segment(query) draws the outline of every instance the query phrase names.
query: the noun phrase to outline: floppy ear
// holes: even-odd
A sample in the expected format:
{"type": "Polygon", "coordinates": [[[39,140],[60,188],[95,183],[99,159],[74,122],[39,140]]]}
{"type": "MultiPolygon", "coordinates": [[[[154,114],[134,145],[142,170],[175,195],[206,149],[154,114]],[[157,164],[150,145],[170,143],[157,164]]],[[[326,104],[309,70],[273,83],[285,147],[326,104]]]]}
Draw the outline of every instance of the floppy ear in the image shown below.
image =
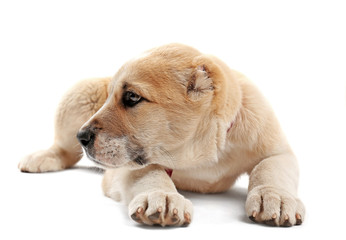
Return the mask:
{"type": "Polygon", "coordinates": [[[206,66],[204,65],[198,65],[193,71],[188,83],[187,89],[187,93],[189,97],[193,100],[197,100],[199,99],[205,95],[213,91],[214,88],[212,78],[211,80],[210,75],[206,66]]]}

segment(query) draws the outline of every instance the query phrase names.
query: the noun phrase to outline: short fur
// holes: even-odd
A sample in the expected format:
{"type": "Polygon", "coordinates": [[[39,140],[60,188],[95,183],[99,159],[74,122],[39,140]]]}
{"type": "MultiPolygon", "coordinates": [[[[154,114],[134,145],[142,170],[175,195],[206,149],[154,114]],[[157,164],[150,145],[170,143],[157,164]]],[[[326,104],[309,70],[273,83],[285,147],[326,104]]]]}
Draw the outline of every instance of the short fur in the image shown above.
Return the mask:
{"type": "Polygon", "coordinates": [[[192,218],[193,211],[191,202],[178,193],[177,189],[206,193],[213,193],[227,191],[241,174],[248,173],[250,177],[245,213],[254,221],[278,226],[289,226],[302,224],[305,213],[304,206],[297,197],[298,175],[298,167],[296,159],[287,141],[271,108],[255,86],[243,75],[229,68],[220,60],[213,56],[205,55],[190,47],[179,44],[170,44],[150,50],[144,54],[128,62],[111,78],[90,79],[80,82],[65,95],[57,111],[55,127],[55,142],[50,149],[29,155],[20,162],[19,170],[30,172],[42,172],[62,170],[73,166],[81,157],[82,149],[76,138],[77,134],[89,158],[107,168],[103,182],[104,194],[116,200],[123,200],[128,204],[129,216],[137,222],[149,225],[155,224],[180,226],[189,224],[192,218]],[[141,99],[132,106],[126,104],[126,99],[141,99]],[[173,169],[172,178],[166,173],[166,169],[173,169]]]}

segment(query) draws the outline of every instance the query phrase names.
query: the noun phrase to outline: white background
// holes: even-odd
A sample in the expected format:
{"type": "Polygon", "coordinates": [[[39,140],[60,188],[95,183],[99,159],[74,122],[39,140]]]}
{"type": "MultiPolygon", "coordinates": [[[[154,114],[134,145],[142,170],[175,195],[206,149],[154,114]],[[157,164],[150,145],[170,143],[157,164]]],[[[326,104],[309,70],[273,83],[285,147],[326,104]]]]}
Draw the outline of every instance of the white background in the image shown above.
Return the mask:
{"type": "Polygon", "coordinates": [[[1,151],[0,198],[0,239],[116,239],[123,238],[166,239],[212,237],[220,239],[252,238],[309,239],[316,237],[343,238],[345,217],[345,127],[346,39],[345,35],[346,9],[340,1],[168,1],[0,1],[0,83],[1,124],[0,147],[1,151]],[[301,173],[299,194],[306,206],[307,212],[306,220],[302,226],[289,228],[275,228],[252,224],[245,215],[244,206],[246,196],[247,176],[242,177],[228,193],[213,195],[182,193],[193,201],[195,208],[194,222],[187,228],[172,228],[166,229],[141,227],[128,218],[126,207],[103,196],[100,186],[102,176],[88,167],[92,164],[85,158],[78,164],[78,168],[56,173],[42,174],[26,174],[18,172],[17,165],[22,157],[30,152],[51,146],[53,135],[53,119],[56,106],[62,94],[77,81],[84,78],[113,75],[125,61],[150,48],[170,42],[179,42],[191,45],[206,53],[214,54],[224,60],[229,66],[246,74],[256,83],[272,104],[299,160],[301,173]]]}

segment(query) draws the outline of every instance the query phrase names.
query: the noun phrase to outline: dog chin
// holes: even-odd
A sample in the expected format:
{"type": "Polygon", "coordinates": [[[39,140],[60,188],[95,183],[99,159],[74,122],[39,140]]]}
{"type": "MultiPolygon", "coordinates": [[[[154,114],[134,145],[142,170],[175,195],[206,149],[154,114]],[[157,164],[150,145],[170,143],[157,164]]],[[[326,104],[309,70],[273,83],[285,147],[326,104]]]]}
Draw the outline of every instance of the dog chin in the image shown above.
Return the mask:
{"type": "Polygon", "coordinates": [[[115,165],[104,162],[99,160],[95,157],[94,156],[91,152],[90,154],[89,151],[83,148],[83,151],[85,155],[86,155],[89,160],[90,160],[99,167],[103,169],[109,169],[118,167],[120,166],[115,166],[115,165]]]}
{"type": "Polygon", "coordinates": [[[105,163],[89,156],[87,157],[95,164],[99,167],[100,167],[104,169],[110,169],[119,167],[121,166],[116,166],[105,163]]]}
{"type": "Polygon", "coordinates": [[[128,161],[123,163],[115,164],[109,163],[99,160],[96,158],[92,156],[91,157],[88,153],[86,154],[88,158],[89,159],[97,166],[103,169],[112,169],[117,168],[124,167],[132,169],[139,169],[143,168],[148,165],[146,164],[140,164],[135,161],[128,161]]]}

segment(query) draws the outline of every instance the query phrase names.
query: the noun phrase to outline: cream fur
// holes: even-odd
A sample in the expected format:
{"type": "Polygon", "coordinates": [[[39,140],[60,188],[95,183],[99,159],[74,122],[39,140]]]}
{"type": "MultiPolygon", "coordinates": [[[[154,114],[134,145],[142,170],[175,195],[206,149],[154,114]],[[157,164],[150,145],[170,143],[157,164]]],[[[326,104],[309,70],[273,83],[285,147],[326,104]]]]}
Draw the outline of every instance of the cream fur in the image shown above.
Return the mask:
{"type": "Polygon", "coordinates": [[[176,189],[208,193],[228,191],[240,174],[247,173],[251,175],[245,212],[253,221],[278,226],[290,226],[303,223],[305,213],[304,206],[297,197],[298,175],[298,167],[296,159],[288,143],[270,106],[255,86],[243,75],[227,67],[225,63],[213,56],[205,55],[190,47],[179,44],[171,44],[150,50],[125,64],[112,78],[93,79],[80,82],[65,95],[58,109],[56,118],[55,141],[50,149],[29,155],[20,162],[19,167],[20,171],[37,172],[55,171],[71,167],[81,158],[81,148],[75,136],[79,130],[97,129],[92,149],[85,149],[95,161],[111,168],[106,171],[103,182],[103,189],[106,195],[118,201],[122,200],[128,204],[130,217],[136,221],[145,224],[175,225],[179,226],[189,224],[192,218],[193,210],[191,202],[178,193],[176,189]],[[124,107],[122,97],[130,90],[145,99],[133,107],[124,107]],[[173,169],[172,179],[166,174],[165,169],[173,169]]]}

